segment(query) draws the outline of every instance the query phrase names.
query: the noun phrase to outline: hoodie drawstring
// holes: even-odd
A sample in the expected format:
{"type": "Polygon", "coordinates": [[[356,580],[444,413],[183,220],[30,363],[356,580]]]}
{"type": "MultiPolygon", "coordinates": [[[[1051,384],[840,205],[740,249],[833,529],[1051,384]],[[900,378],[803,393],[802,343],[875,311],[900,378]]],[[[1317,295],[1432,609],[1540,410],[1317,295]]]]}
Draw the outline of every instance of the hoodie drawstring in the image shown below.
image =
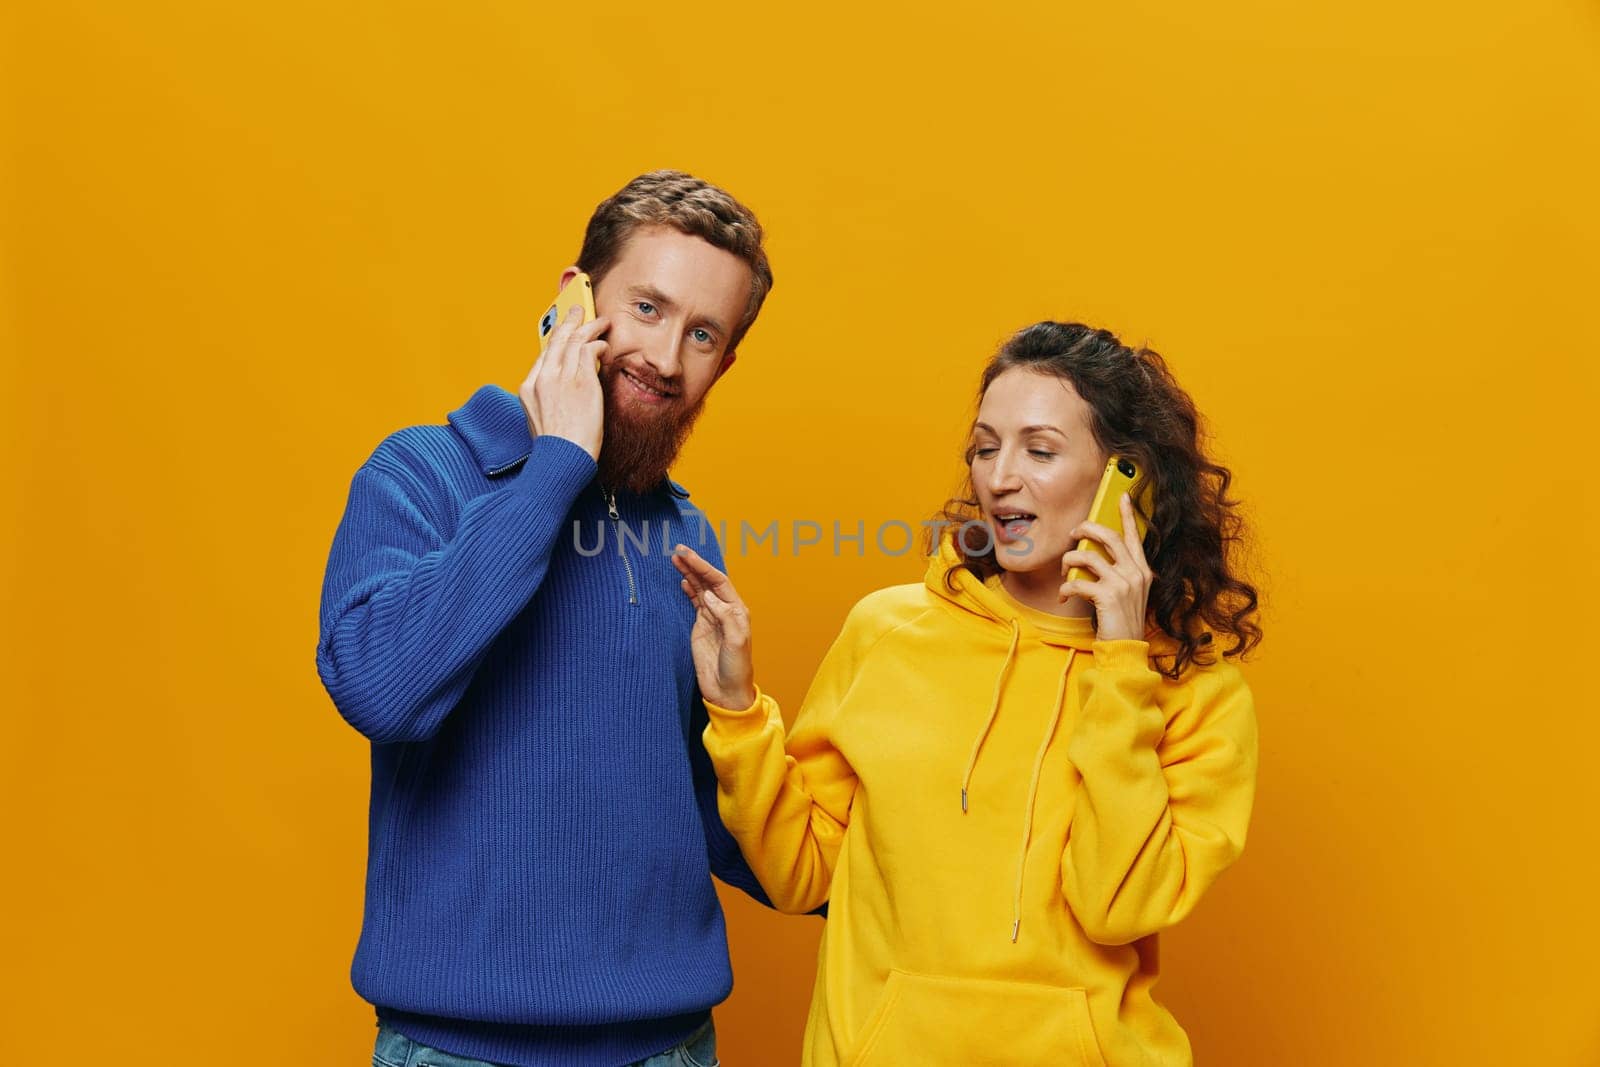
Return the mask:
{"type": "MultiPolygon", "coordinates": [[[[1011,941],[1015,944],[1019,935],[1024,880],[1034,812],[1045,756],[1059,724],[1063,712],[1067,683],[1077,650],[1069,648],[1066,664],[1062,671],[1049,723],[1041,741],[1034,760],[1025,808],[1015,889],[1011,941]]],[[[964,815],[968,810],[968,793],[971,779],[985,742],[998,715],[1005,682],[1014,663],[1020,638],[1020,627],[1014,618],[1011,622],[1011,639],[1007,653],[996,681],[994,695],[989,713],[975,742],[961,784],[961,808],[964,815]]]]}
{"type": "Polygon", "coordinates": [[[1011,622],[1011,638],[1009,648],[996,682],[994,695],[990,711],[982,729],[975,742],[961,785],[961,808],[964,815],[968,810],[968,787],[982,748],[998,714],[1004,684],[1015,658],[1020,636],[1020,628],[1015,618],[1011,622]]]}
{"type": "Polygon", "coordinates": [[[1076,649],[1069,649],[1066,665],[1062,672],[1051,718],[1040,744],[1034,763],[1026,804],[1014,900],[1014,915],[1011,939],[1014,944],[1018,940],[1025,872],[1035,805],[1045,755],[1057,729],[1062,714],[1068,678],[1076,653],[1076,649]]]}

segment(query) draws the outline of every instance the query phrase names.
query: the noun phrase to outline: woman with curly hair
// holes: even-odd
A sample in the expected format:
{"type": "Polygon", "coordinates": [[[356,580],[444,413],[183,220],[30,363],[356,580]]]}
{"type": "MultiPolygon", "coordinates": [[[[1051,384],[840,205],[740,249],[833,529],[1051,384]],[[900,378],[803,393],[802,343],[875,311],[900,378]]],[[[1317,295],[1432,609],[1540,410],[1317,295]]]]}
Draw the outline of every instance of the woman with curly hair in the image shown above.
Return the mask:
{"type": "Polygon", "coordinates": [[[810,1067],[957,1064],[1179,1065],[1193,1062],[1186,1033],[1151,993],[1159,973],[1158,932],[1185,917],[1243,847],[1254,796],[1258,743],[1252,697],[1235,661],[1260,641],[1256,591],[1238,575],[1232,553],[1242,534],[1228,471],[1205,455],[1197,410],[1158,355],[1083,325],[1040,322],[1013,335],[985,368],[967,454],[970,491],[948,505],[924,583],[880,589],[853,607],[788,732],[775,702],[754,684],[748,612],[727,577],[682,545],[675,558],[697,612],[693,641],[698,679],[711,712],[705,742],[718,773],[720,812],[777,908],[794,913],[829,907],[801,1060],[810,1067]],[[1109,456],[1131,459],[1142,475],[1121,504],[1121,532],[1085,521],[1109,456]],[[1152,501],[1145,538],[1136,535],[1134,499],[1152,501]],[[1097,543],[1105,554],[1076,550],[1081,537],[1097,543]],[[1089,577],[1063,581],[1075,564],[1089,577]]]}

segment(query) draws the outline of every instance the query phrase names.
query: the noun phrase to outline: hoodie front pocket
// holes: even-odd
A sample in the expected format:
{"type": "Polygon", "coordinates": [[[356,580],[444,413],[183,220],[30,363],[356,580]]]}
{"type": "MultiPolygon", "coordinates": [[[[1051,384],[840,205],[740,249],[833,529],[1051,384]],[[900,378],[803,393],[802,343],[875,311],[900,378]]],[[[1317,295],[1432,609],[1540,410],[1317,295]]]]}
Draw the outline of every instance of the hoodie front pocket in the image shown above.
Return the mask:
{"type": "Polygon", "coordinates": [[[1085,989],[1021,982],[939,977],[893,970],[846,1063],[851,1067],[899,1067],[906,1064],[1019,1067],[1037,1064],[1068,1067],[1106,1067],[1095,1037],[1085,989]]]}

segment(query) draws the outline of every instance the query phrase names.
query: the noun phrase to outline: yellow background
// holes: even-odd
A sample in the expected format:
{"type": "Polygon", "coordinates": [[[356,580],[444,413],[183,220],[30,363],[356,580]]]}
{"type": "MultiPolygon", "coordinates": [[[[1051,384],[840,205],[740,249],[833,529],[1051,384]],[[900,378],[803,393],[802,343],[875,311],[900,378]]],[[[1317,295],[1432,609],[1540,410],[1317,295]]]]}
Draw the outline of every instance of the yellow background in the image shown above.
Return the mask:
{"type": "MultiPolygon", "coordinates": [[[[770,229],[777,288],[677,471],[706,508],[732,521],[921,519],[953,488],[977,371],[1007,331],[1041,317],[1080,318],[1164,351],[1209,418],[1256,528],[1269,638],[1251,669],[1264,740],[1257,812],[1246,854],[1194,917],[1165,937],[1160,995],[1191,1033],[1201,1065],[1600,1063],[1594,677],[1597,508],[1593,477],[1600,230],[1600,10],[1594,3],[1068,3],[1026,6],[597,4],[589,12],[530,4],[34,3],[6,7],[1,329],[4,498],[3,964],[0,998],[8,1062],[365,1064],[372,1016],[347,985],[362,893],[368,747],[331,708],[314,671],[319,579],[352,472],[387,431],[441,418],[485,381],[515,388],[535,353],[533,324],[595,203],[640,170],[677,165],[727,185],[770,229]]],[[[855,598],[921,572],[917,559],[810,551],[731,561],[756,618],[760,677],[791,708],[855,598]]],[[[729,1065],[795,1062],[819,922],[772,915],[727,892],[737,990],[717,1016],[729,1065]]]]}

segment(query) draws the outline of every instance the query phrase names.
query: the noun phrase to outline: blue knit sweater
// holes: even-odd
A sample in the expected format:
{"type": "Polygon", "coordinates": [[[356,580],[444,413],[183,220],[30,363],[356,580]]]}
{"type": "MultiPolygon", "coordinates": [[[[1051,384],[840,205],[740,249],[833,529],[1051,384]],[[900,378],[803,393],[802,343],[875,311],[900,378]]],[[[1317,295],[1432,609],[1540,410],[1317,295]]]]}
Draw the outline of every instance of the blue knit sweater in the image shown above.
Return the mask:
{"type": "Polygon", "coordinates": [[[616,520],[590,455],[564,438],[531,437],[517,397],[485,385],[443,425],[414,426],[387,437],[356,473],[328,562],[321,604],[317,669],[340,714],[373,743],[365,915],[352,969],[353,985],[386,1022],[422,1043],[467,1056],[522,1067],[623,1064],[669,1048],[694,1031],[733,985],[723,917],[709,873],[766,900],[716,813],[715,780],[700,737],[707,722],[688,646],[693,615],[667,553],[681,541],[722,565],[710,527],[674,483],[646,495],[615,493],[616,520]]]}

